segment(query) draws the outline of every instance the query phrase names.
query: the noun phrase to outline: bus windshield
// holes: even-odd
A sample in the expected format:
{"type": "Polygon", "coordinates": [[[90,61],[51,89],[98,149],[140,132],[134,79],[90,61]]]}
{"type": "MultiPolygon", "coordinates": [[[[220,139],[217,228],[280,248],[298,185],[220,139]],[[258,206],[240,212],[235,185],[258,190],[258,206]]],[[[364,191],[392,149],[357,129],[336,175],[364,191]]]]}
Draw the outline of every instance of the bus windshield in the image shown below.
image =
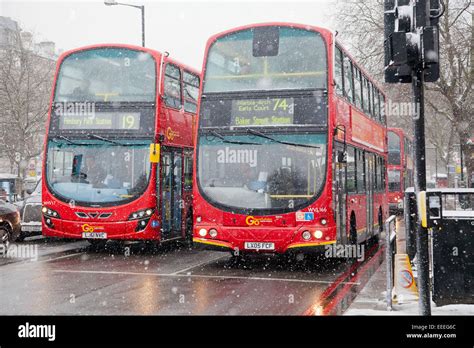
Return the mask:
{"type": "Polygon", "coordinates": [[[107,204],[122,203],[138,198],[148,187],[151,165],[149,159],[149,142],[143,141],[136,141],[131,144],[123,145],[91,140],[71,143],[55,139],[51,139],[48,144],[46,176],[47,182],[51,191],[68,201],[74,201],[78,203],[101,205],[107,204]]]}
{"type": "Polygon", "coordinates": [[[155,60],[149,53],[123,48],[96,48],[77,52],[65,58],[61,65],[57,81],[55,96],[55,102],[79,102],[83,101],[98,102],[155,102],[156,94],[156,75],[155,60]]]}
{"type": "Polygon", "coordinates": [[[219,93],[256,90],[327,89],[327,58],[324,40],[318,32],[296,28],[272,26],[269,27],[259,27],[235,32],[219,38],[214,42],[209,50],[203,89],[204,93],[219,93]]]}
{"type": "Polygon", "coordinates": [[[300,209],[307,204],[319,193],[325,180],[326,156],[326,148],[327,136],[323,134],[307,134],[285,135],[273,134],[266,137],[254,135],[214,135],[210,134],[200,136],[199,148],[198,181],[202,192],[210,201],[229,209],[258,210],[268,210],[275,213],[300,209]]]}

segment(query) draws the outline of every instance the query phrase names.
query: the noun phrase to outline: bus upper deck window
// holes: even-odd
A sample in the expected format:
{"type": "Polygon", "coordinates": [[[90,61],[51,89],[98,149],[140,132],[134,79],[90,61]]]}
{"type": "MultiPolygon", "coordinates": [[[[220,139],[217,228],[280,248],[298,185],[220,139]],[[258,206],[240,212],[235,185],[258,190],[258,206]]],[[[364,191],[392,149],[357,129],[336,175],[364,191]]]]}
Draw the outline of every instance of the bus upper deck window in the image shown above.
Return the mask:
{"type": "Polygon", "coordinates": [[[262,27],[254,29],[253,38],[253,57],[262,57],[277,56],[279,52],[279,36],[280,36],[278,27],[262,27]]]}

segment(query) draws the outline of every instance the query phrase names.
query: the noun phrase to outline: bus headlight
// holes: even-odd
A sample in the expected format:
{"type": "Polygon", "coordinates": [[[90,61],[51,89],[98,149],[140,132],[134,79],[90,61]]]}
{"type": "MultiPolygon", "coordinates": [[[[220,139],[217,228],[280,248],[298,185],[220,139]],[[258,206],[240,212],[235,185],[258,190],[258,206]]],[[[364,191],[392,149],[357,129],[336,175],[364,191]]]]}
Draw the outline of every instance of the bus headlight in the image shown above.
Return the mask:
{"type": "Polygon", "coordinates": [[[141,219],[148,218],[152,215],[154,210],[151,208],[147,208],[149,209],[146,209],[134,212],[131,214],[130,215],[128,219],[131,220],[136,220],[141,219]]]}
{"type": "Polygon", "coordinates": [[[204,229],[200,229],[199,232],[198,232],[201,237],[205,237],[207,234],[207,230],[203,228],[204,229]]]}
{"type": "Polygon", "coordinates": [[[209,231],[209,235],[213,238],[217,237],[218,232],[217,231],[216,229],[212,229],[209,231]]]}
{"type": "Polygon", "coordinates": [[[302,238],[307,241],[308,240],[312,239],[311,238],[311,233],[308,231],[304,231],[302,234],[302,238]]]}
{"type": "Polygon", "coordinates": [[[324,218],[323,217],[320,221],[323,226],[327,224],[327,220],[324,218]]]}
{"type": "Polygon", "coordinates": [[[46,218],[47,217],[60,218],[60,215],[54,210],[50,208],[43,206],[42,208],[42,212],[46,218]]]}
{"type": "Polygon", "coordinates": [[[199,223],[202,221],[202,217],[201,216],[197,216],[196,218],[196,222],[199,223]]]}
{"type": "Polygon", "coordinates": [[[316,230],[314,233],[314,237],[317,239],[321,239],[323,236],[323,232],[319,230],[316,230]]]}

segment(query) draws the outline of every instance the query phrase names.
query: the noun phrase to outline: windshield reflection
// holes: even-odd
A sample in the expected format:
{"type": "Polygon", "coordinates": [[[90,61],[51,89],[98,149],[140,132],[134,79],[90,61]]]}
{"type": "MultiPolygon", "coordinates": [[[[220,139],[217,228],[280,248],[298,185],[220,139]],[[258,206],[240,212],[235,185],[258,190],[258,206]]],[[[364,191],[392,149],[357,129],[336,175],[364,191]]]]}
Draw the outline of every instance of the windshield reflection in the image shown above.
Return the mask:
{"type": "Polygon", "coordinates": [[[86,203],[116,203],[135,199],[144,192],[148,185],[150,173],[149,150],[149,142],[137,142],[133,144],[121,145],[98,141],[85,141],[81,144],[55,140],[49,142],[48,149],[47,172],[47,181],[52,191],[68,200],[86,203]]]}
{"type": "Polygon", "coordinates": [[[224,141],[218,137],[202,136],[200,140],[199,149],[198,180],[203,193],[210,201],[231,208],[251,209],[290,210],[296,209],[307,203],[319,192],[325,180],[326,156],[326,135],[322,134],[300,135],[271,135],[271,139],[250,135],[238,135],[228,136],[224,138],[235,142],[224,141]],[[288,143],[301,144],[315,146],[311,147],[295,146],[288,143]],[[238,142],[257,144],[238,144],[238,142]]]}

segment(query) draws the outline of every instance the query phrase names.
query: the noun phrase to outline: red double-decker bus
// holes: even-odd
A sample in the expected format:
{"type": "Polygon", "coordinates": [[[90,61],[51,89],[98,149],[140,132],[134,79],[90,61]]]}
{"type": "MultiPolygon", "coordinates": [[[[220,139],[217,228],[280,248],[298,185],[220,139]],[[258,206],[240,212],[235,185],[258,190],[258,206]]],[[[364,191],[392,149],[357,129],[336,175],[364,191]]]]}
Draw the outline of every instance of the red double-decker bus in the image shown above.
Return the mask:
{"type": "Polygon", "coordinates": [[[299,24],[267,23],[236,28],[211,37],[207,44],[203,69],[194,172],[194,241],[238,254],[249,252],[283,253],[290,251],[320,250],[321,246],[338,243],[359,243],[378,236],[388,212],[386,193],[386,123],[384,110],[385,100],[384,94],[363,70],[335,40],[335,34],[326,29],[299,24]]]}
{"type": "Polygon", "coordinates": [[[399,128],[388,128],[388,192],[389,208],[390,212],[396,214],[403,213],[404,205],[404,191],[409,187],[413,187],[414,183],[413,143],[410,137],[408,137],[403,129],[399,128]]]}
{"type": "Polygon", "coordinates": [[[193,140],[200,80],[199,73],[161,53],[150,49],[128,45],[106,44],[85,47],[66,52],[59,58],[53,90],[45,144],[42,189],[43,235],[51,237],[88,239],[94,245],[104,245],[108,239],[161,241],[184,238],[192,239],[192,172],[193,140]]]}

